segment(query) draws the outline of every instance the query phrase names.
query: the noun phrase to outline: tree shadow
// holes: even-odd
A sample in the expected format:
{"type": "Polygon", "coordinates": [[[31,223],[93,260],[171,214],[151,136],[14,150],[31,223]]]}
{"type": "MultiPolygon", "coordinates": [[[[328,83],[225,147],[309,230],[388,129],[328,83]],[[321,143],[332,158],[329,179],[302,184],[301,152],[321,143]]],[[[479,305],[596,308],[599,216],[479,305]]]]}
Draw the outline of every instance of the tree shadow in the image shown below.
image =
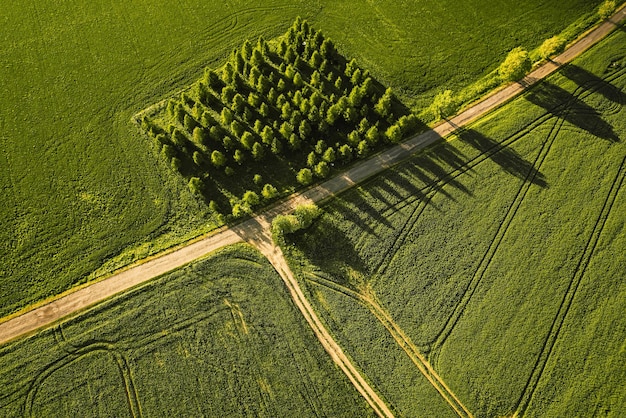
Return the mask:
{"type": "Polygon", "coordinates": [[[614,142],[618,142],[619,138],[611,125],[602,118],[598,111],[584,102],[574,95],[560,87],[548,82],[541,82],[531,89],[529,93],[525,96],[527,100],[534,104],[543,108],[555,116],[563,119],[569,123],[598,137],[614,142]]]}
{"type": "Polygon", "coordinates": [[[302,252],[311,264],[317,267],[328,275],[324,276],[340,285],[356,290],[344,274],[346,267],[362,273],[368,272],[362,256],[357,251],[354,242],[326,216],[322,216],[309,228],[286,236],[287,244],[295,244],[302,252]]]}
{"type": "Polygon", "coordinates": [[[491,161],[500,166],[504,171],[521,179],[531,179],[532,183],[544,188],[548,186],[545,176],[534,167],[533,163],[526,160],[514,150],[509,147],[503,145],[499,142],[471,129],[462,129],[457,132],[458,139],[483,153],[487,154],[491,161]]]}
{"type": "Polygon", "coordinates": [[[580,67],[570,63],[561,70],[561,74],[573,81],[581,87],[587,90],[591,90],[600,94],[609,100],[621,105],[626,104],[626,93],[625,93],[606,80],[580,67]]]}

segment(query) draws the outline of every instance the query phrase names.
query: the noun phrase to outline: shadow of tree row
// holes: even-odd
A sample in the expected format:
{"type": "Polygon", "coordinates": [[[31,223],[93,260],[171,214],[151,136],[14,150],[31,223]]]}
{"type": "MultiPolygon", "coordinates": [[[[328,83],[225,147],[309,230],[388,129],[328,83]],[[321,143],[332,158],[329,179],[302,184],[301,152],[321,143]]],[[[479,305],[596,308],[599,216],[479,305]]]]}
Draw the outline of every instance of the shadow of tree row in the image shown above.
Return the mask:
{"type": "MultiPolygon", "coordinates": [[[[604,120],[598,110],[587,104],[577,96],[547,81],[543,81],[534,86],[525,97],[530,102],[543,108],[553,115],[597,137],[614,142],[618,142],[619,138],[611,124],[604,120]]],[[[608,99],[617,103],[622,104],[624,100],[624,93],[608,82],[582,69],[573,67],[564,69],[563,74],[578,84],[584,89],[588,87],[590,91],[599,93],[608,99]]]]}

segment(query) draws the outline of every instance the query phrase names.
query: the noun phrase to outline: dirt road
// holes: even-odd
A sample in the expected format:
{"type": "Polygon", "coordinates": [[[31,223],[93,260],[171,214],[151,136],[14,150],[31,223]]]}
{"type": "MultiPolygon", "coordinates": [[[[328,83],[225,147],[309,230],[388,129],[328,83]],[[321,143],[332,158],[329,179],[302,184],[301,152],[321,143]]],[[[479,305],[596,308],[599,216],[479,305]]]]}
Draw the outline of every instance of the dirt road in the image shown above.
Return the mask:
{"type": "MultiPolygon", "coordinates": [[[[298,205],[305,202],[318,202],[348,189],[409,157],[414,153],[480,117],[511,99],[526,88],[555,71],[562,65],[570,61],[607,35],[626,17],[626,7],[622,7],[614,16],[591,32],[552,61],[543,65],[528,75],[522,82],[512,84],[492,95],[453,118],[424,133],[416,136],[380,153],[319,185],[301,193],[295,194],[285,201],[265,212],[263,216],[269,220],[277,214],[291,211],[298,205]]],[[[94,284],[76,291],[26,313],[0,323],[0,345],[41,328],[136,285],[177,268],[223,246],[242,241],[232,230],[227,229],[219,233],[121,272],[94,284]]],[[[249,227],[254,228],[258,223],[255,219],[239,224],[238,229],[249,227]]]]}
{"type": "Polygon", "coordinates": [[[321,323],[304,297],[298,284],[283,263],[281,255],[275,248],[268,248],[268,224],[275,215],[290,211],[303,202],[318,202],[350,188],[411,156],[415,152],[475,120],[511,99],[526,88],[555,71],[607,35],[626,17],[626,8],[622,7],[612,18],[595,29],[559,56],[535,70],[519,83],[512,84],[431,130],[416,136],[359,164],[331,179],[304,192],[295,195],[253,219],[244,222],[231,229],[226,229],[214,235],[143,263],[59,298],[45,305],[0,323],[0,345],[44,327],[146,281],[182,266],[224,246],[236,243],[246,239],[256,242],[283,278],[296,304],[328,352],[380,416],[392,416],[391,412],[359,374],[321,323]]]}
{"type": "Polygon", "coordinates": [[[354,366],[320,320],[304,295],[285,259],[281,249],[273,243],[270,231],[271,220],[274,215],[264,214],[244,224],[233,228],[241,237],[254,246],[268,259],[283,280],[295,304],[300,311],[322,345],[332,359],[346,375],[354,386],[378,415],[382,417],[390,417],[394,416],[387,405],[368,383],[354,366]]]}

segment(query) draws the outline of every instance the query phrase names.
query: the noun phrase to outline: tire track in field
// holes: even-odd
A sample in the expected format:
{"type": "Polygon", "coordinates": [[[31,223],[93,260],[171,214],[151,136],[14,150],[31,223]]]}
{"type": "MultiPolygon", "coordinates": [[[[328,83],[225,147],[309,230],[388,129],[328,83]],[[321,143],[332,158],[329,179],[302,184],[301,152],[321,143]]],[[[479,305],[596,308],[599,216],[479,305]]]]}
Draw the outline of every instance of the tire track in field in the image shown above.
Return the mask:
{"type": "Polygon", "coordinates": [[[553,144],[560,130],[564,123],[564,119],[557,119],[549,133],[547,139],[542,145],[539,153],[533,163],[533,167],[520,186],[515,196],[488,247],[481,259],[477,268],[463,291],[461,298],[439,334],[435,338],[432,344],[431,361],[436,364],[438,359],[438,350],[445,342],[458,322],[463,312],[474,294],[492,261],[518,210],[533,184],[533,180],[541,167],[553,144]]]}
{"type": "Polygon", "coordinates": [[[561,104],[554,109],[548,110],[548,114],[554,112],[557,119],[543,145],[539,155],[533,163],[531,171],[521,186],[498,229],[466,288],[463,292],[461,300],[432,344],[431,361],[436,365],[439,350],[443,345],[457,323],[492,261],[499,246],[512,222],[515,215],[532,184],[533,177],[538,173],[540,168],[567,119],[568,114],[573,110],[576,102],[596,93],[597,87],[603,83],[607,83],[615,80],[626,74],[626,68],[606,76],[601,82],[594,84],[593,89],[586,89],[585,85],[579,85],[572,94],[568,102],[561,104]]]}
{"type": "MultiPolygon", "coordinates": [[[[23,414],[27,417],[35,417],[32,410],[40,387],[45,381],[48,378],[57,371],[76,362],[89,355],[99,353],[112,356],[117,366],[124,385],[124,390],[126,394],[129,410],[133,417],[142,417],[141,409],[136,389],[132,379],[132,375],[126,358],[117,350],[113,344],[105,342],[95,342],[76,349],[70,349],[71,353],[56,361],[49,366],[36,376],[29,387],[23,407],[23,414]]],[[[62,331],[59,330],[55,338],[56,339],[58,335],[62,336],[62,331]]],[[[72,347],[68,343],[65,347],[72,347]]]]}
{"type": "MultiPolygon", "coordinates": [[[[117,363],[120,374],[124,382],[124,390],[126,394],[128,405],[133,417],[141,417],[141,407],[138,394],[133,380],[127,357],[123,353],[119,351],[117,347],[111,343],[98,341],[87,345],[83,347],[76,346],[67,340],[62,327],[63,323],[59,323],[53,330],[55,340],[66,353],[71,356],[78,355],[77,360],[86,356],[94,351],[90,347],[100,345],[109,349],[108,353],[112,355],[117,363]],[[80,354],[81,349],[86,351],[80,354]]],[[[99,347],[94,350],[97,351],[99,347]]]]}
{"type": "Polygon", "coordinates": [[[395,341],[398,346],[403,349],[413,364],[417,367],[420,372],[437,391],[443,399],[455,412],[460,417],[474,417],[469,410],[452,391],[434,369],[417,347],[405,333],[382,307],[373,294],[366,292],[360,293],[340,285],[317,274],[309,273],[309,281],[317,285],[325,287],[351,298],[366,306],[369,310],[385,328],[395,341]]]}
{"type": "Polygon", "coordinates": [[[514,417],[523,416],[535,392],[538,383],[549,359],[564,322],[570,309],[580,284],[595,250],[607,220],[626,177],[626,156],[621,163],[607,195],[590,236],[563,298],[535,364],[517,405],[514,417]]]}
{"type": "MultiPolygon", "coordinates": [[[[539,126],[554,117],[548,113],[537,118],[523,129],[510,136],[504,140],[494,145],[489,149],[475,157],[469,160],[462,166],[448,173],[444,176],[428,184],[420,190],[424,197],[418,197],[411,195],[396,204],[390,206],[381,212],[381,216],[392,216],[387,214],[392,210],[396,212],[407,206],[412,204],[417,200],[421,199],[408,217],[401,229],[399,234],[396,234],[392,243],[387,249],[374,271],[379,275],[384,274],[386,270],[391,263],[396,253],[406,240],[406,239],[415,226],[419,218],[430,202],[438,192],[442,191],[444,187],[450,184],[460,176],[472,170],[481,163],[491,159],[493,155],[512,145],[539,126]]],[[[538,174],[538,169],[533,170],[538,174]]],[[[531,170],[535,168],[534,165],[531,170]]]]}
{"type": "Polygon", "coordinates": [[[280,247],[276,246],[271,238],[270,223],[267,215],[255,218],[249,221],[246,228],[235,228],[238,234],[261,252],[265,256],[282,278],[294,303],[330,357],[349,379],[352,384],[377,414],[381,417],[393,417],[394,415],[387,405],[378,394],[355,367],[321,321],[303,293],[288,264],[280,247]]]}

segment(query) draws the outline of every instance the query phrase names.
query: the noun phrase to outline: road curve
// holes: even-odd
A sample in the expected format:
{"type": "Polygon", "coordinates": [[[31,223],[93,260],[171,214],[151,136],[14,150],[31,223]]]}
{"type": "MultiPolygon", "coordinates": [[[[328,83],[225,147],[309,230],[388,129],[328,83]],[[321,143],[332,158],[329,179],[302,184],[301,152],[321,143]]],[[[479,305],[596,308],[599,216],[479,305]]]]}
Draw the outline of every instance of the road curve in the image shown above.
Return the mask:
{"type": "MultiPolygon", "coordinates": [[[[350,169],[318,185],[303,192],[295,194],[281,203],[267,210],[261,215],[237,225],[237,231],[256,228],[262,215],[264,222],[270,221],[277,214],[291,211],[298,205],[305,202],[319,202],[348,189],[370,177],[377,174],[409,157],[414,153],[473,121],[510,100],[526,88],[555,71],[606,36],[626,17],[626,6],[622,6],[612,17],[585,36],[552,61],[546,63],[532,72],[519,83],[515,83],[501,90],[449,120],[424,133],[417,135],[354,166],[350,169]]],[[[230,228],[171,252],[164,254],[61,297],[47,304],[6,320],[0,323],[0,345],[17,338],[26,335],[135,286],[184,265],[224,246],[243,241],[241,236],[230,228]]]]}

